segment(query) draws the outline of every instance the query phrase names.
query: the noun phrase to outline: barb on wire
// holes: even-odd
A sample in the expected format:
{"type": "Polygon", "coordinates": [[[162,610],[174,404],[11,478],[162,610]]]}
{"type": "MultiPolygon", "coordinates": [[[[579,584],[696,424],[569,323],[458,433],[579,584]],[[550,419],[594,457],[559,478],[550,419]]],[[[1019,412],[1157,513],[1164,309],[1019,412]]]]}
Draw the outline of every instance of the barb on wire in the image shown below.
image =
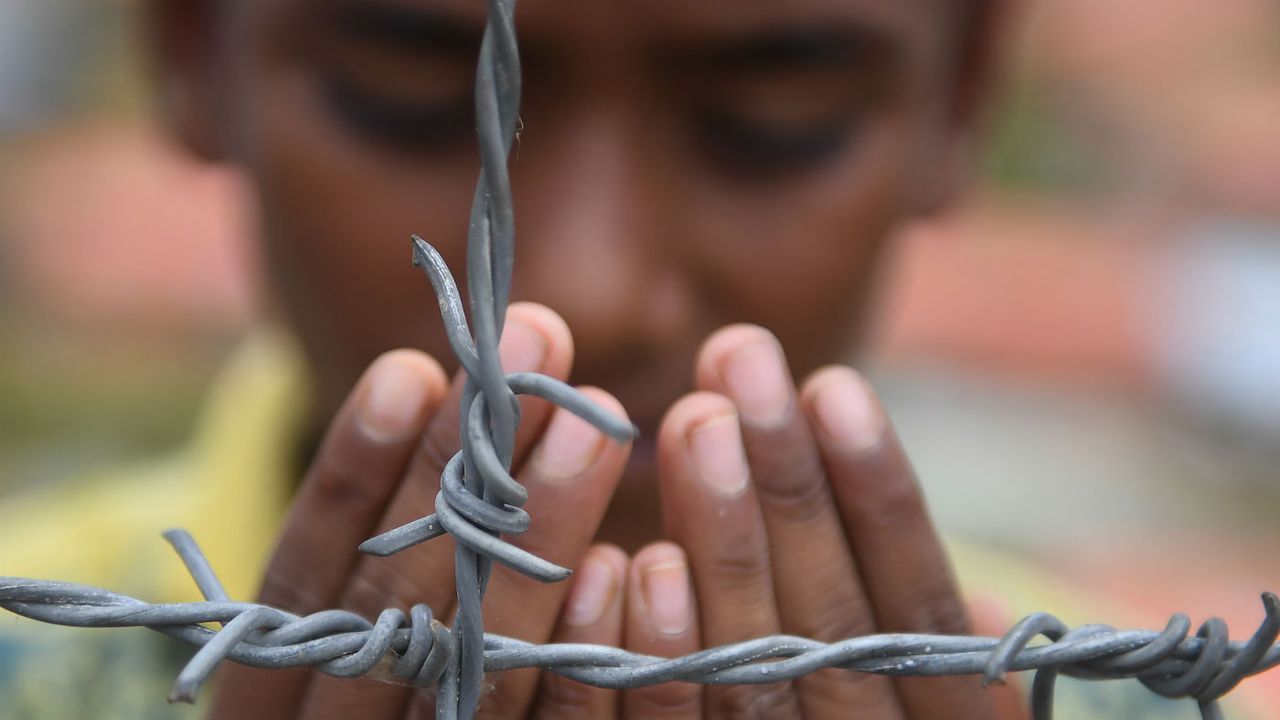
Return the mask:
{"type": "MultiPolygon", "coordinates": [[[[765,637],[670,659],[638,654],[607,646],[576,644],[537,645],[497,635],[482,635],[481,669],[484,673],[534,667],[602,688],[628,689],[677,680],[705,684],[751,684],[791,680],[823,668],[896,676],[981,675],[986,682],[1002,682],[1007,672],[1035,671],[1031,704],[1035,720],[1051,719],[1054,684],[1058,674],[1094,680],[1136,679],[1162,696],[1196,698],[1206,719],[1222,717],[1216,701],[1247,677],[1280,665],[1280,599],[1270,592],[1263,595],[1265,620],[1246,642],[1230,642],[1224,622],[1211,618],[1193,635],[1186,615],[1175,615],[1163,631],[1119,630],[1097,624],[1070,629],[1049,614],[1035,614],[1018,623],[1002,638],[887,633],[826,643],[793,636],[765,637]],[[1040,634],[1050,639],[1049,643],[1031,645],[1040,634]]],[[[199,647],[176,680],[170,700],[190,701],[218,664],[226,659],[262,668],[308,667],[339,677],[368,676],[423,688],[436,687],[447,675],[455,650],[453,635],[436,620],[425,605],[415,605],[408,614],[388,608],[373,622],[348,611],[327,610],[303,617],[276,608],[230,600],[194,541],[183,530],[166,533],[205,597],[205,602],[154,605],[117,593],[78,584],[0,577],[0,607],[35,620],[77,627],[146,627],[199,647]],[[222,630],[207,629],[206,623],[221,623],[222,630]]]]}
{"type": "Polygon", "coordinates": [[[1220,718],[1217,701],[1244,678],[1280,664],[1280,601],[1271,593],[1264,594],[1265,621],[1248,642],[1231,642],[1224,622],[1210,619],[1192,636],[1188,617],[1175,615],[1163,632],[1121,631],[1097,624],[1071,629],[1048,614],[1031,615],[1000,638],[895,634],[853,638],[829,644],[792,636],[770,636],[667,660],[596,645],[537,645],[485,633],[480,607],[494,560],[545,583],[563,580],[571,571],[517,548],[502,537],[522,533],[532,520],[523,508],[528,492],[510,476],[514,437],[519,418],[518,394],[540,396],[576,414],[620,442],[634,437],[638,431],[557,379],[530,373],[503,373],[497,350],[510,293],[514,253],[514,217],[507,161],[517,127],[522,79],[514,26],[514,0],[488,0],[488,17],[478,61],[475,102],[482,169],[474,193],[467,243],[466,273],[470,318],[454,277],[436,249],[414,235],[413,257],[434,288],[450,345],[466,376],[460,410],[460,451],[445,465],[434,513],[365,541],[360,550],[386,556],[447,533],[456,540],[455,567],[458,608],[455,626],[446,629],[422,603],[408,610],[386,609],[374,621],[344,610],[326,610],[303,617],[282,609],[231,600],[192,538],[180,530],[166,533],[206,600],[200,603],[152,604],[103,589],[69,583],[0,577],[0,607],[33,620],[79,627],[145,627],[192,644],[197,651],[176,679],[170,700],[190,702],[218,664],[227,659],[262,668],[308,667],[338,677],[366,676],[437,690],[437,718],[472,718],[479,702],[483,673],[535,667],[603,688],[632,688],[676,680],[706,684],[763,683],[794,679],[823,668],[902,676],[981,674],[986,682],[1001,682],[1008,671],[1035,671],[1031,702],[1036,720],[1050,719],[1056,678],[1061,674],[1092,679],[1136,678],[1159,695],[1196,698],[1204,718],[1220,718]],[[1050,641],[1032,646],[1037,635],[1050,641]]]}
{"type": "Polygon", "coordinates": [[[523,509],[528,493],[510,475],[515,432],[520,417],[516,394],[539,395],[575,413],[618,441],[630,440],[639,432],[630,424],[615,418],[566,385],[547,377],[528,373],[504,374],[499,363],[498,346],[510,293],[514,254],[514,212],[507,162],[517,127],[521,91],[521,69],[514,23],[514,0],[488,0],[488,15],[477,64],[475,107],[481,170],[474,193],[467,242],[466,275],[469,292],[471,327],[455,279],[440,255],[423,239],[413,236],[413,262],[424,270],[436,293],[449,342],[466,376],[461,402],[461,450],[445,465],[434,513],[364,542],[361,550],[386,556],[448,532],[456,540],[455,563],[457,606],[449,663],[445,666],[436,707],[438,718],[471,717],[478,706],[484,668],[485,640],[481,604],[494,560],[543,582],[567,579],[570,571],[520,549],[500,537],[524,532],[531,519],[523,509]]]}

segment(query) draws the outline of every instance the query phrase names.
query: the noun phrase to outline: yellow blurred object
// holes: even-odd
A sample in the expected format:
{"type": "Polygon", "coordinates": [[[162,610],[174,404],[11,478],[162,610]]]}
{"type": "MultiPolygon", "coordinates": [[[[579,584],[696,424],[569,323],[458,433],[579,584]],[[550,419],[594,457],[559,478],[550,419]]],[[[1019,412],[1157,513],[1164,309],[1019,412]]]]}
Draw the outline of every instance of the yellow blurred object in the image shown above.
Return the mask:
{"type": "Polygon", "coordinates": [[[192,531],[233,597],[252,598],[273,537],[293,487],[285,479],[291,475],[293,439],[305,408],[304,363],[294,343],[278,332],[258,331],[242,344],[217,380],[191,442],[170,457],[95,474],[81,480],[5,499],[0,506],[0,574],[71,581],[97,585],[160,603],[199,599],[196,588],[160,534],[166,528],[181,527],[192,531]]]}
{"type": "MultiPolygon", "coordinates": [[[[186,527],[199,540],[232,598],[252,598],[292,488],[294,438],[305,411],[306,384],[303,357],[290,339],[277,331],[261,330],[242,343],[215,382],[190,443],[167,457],[86,476],[51,488],[14,495],[0,502],[0,574],[88,583],[157,603],[200,600],[196,587],[160,533],[170,527],[186,527]]],[[[0,628],[0,720],[90,717],[100,720],[171,720],[197,717],[201,710],[162,701],[191,649],[151,632],[135,630],[88,630],[44,625],[4,613],[0,628]]]]}

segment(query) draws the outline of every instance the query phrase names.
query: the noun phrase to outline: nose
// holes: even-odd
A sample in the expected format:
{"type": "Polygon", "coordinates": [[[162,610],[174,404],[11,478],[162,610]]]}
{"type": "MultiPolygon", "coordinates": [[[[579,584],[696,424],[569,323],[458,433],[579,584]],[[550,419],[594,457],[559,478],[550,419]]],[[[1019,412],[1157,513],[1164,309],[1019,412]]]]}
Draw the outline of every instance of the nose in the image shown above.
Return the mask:
{"type": "Polygon", "coordinates": [[[595,110],[566,113],[555,123],[555,133],[525,142],[513,166],[517,216],[516,297],[544,303],[563,315],[575,334],[578,368],[617,361],[622,354],[648,355],[654,348],[671,342],[685,330],[690,314],[689,294],[674,247],[672,208],[653,162],[647,156],[643,128],[633,129],[624,110],[604,107],[595,110]]]}

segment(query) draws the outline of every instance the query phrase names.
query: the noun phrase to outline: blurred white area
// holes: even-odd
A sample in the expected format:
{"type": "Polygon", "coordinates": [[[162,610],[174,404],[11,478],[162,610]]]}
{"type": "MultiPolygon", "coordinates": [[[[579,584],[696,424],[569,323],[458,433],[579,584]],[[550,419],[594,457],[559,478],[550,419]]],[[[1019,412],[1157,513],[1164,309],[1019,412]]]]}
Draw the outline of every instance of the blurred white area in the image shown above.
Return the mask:
{"type": "Polygon", "coordinates": [[[926,489],[934,515],[946,530],[1035,554],[1057,555],[1067,548],[1113,542],[1116,533],[1144,536],[1158,546],[1165,539],[1218,533],[1226,526],[1239,533],[1274,534],[1280,486],[1275,484],[1275,456],[1263,464],[1231,442],[1177,415],[1102,393],[1072,391],[1042,384],[1010,382],[939,368],[916,368],[910,373],[891,373],[874,377],[926,489]]]}
{"type": "Polygon", "coordinates": [[[96,54],[98,38],[93,31],[97,17],[94,5],[76,0],[0,0],[0,134],[32,129],[63,116],[73,108],[83,89],[84,67],[96,54]]]}
{"type": "Polygon", "coordinates": [[[1172,394],[1186,407],[1241,433],[1254,434],[1280,446],[1280,218],[1271,224],[1219,218],[1188,227],[1182,236],[1174,239],[1175,254],[1163,300],[1179,323],[1166,325],[1157,339],[1157,353],[1172,394]]]}

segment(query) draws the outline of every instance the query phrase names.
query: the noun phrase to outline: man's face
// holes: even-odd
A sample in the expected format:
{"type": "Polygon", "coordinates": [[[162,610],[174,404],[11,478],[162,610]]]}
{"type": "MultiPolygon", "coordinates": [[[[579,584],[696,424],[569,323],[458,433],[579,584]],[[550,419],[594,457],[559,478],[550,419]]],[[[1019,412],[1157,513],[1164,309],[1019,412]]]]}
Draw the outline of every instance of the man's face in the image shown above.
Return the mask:
{"type": "MultiPolygon", "coordinates": [[[[574,382],[596,384],[616,394],[649,437],[664,408],[689,386],[693,353],[708,333],[729,322],[756,322],[778,334],[798,374],[840,358],[854,334],[876,251],[889,229],[936,194],[950,140],[959,4],[944,0],[647,0],[526,0],[516,9],[525,71],[522,124],[510,167],[516,205],[517,254],[513,298],[543,302],[565,316],[577,339],[574,382]]],[[[479,164],[471,112],[474,69],[485,9],[479,0],[258,0],[230,4],[219,25],[219,150],[246,169],[260,195],[270,273],[318,373],[322,409],[331,410],[377,353],[398,346],[420,346],[448,364],[449,353],[429,284],[410,264],[410,232],[433,243],[456,271],[463,267],[468,213],[479,164]]]]}

